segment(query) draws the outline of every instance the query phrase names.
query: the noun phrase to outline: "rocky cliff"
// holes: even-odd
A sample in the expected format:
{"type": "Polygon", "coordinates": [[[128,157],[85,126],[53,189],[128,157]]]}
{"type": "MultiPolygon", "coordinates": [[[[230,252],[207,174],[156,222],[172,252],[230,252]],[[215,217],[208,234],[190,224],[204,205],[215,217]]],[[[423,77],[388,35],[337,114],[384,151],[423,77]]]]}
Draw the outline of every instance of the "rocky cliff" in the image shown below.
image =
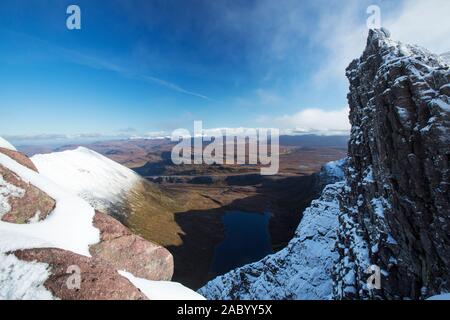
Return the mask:
{"type": "Polygon", "coordinates": [[[450,195],[449,191],[450,133],[450,68],[443,59],[417,46],[406,45],[391,39],[388,30],[370,30],[365,52],[348,66],[350,119],[352,126],[348,159],[343,167],[345,174],[341,181],[325,187],[322,196],[307,209],[294,238],[286,249],[259,262],[245,266],[213,280],[199,291],[209,298],[237,298],[252,299],[267,298],[286,299],[419,299],[450,291],[450,195]],[[367,281],[373,270],[382,282],[379,289],[368,286],[367,281]]]}
{"type": "Polygon", "coordinates": [[[392,298],[419,298],[449,290],[450,282],[450,207],[449,179],[450,141],[450,68],[439,57],[422,48],[393,41],[386,30],[370,31],[366,50],[360,58],[352,62],[347,71],[350,87],[349,100],[352,129],[349,150],[350,159],[346,172],[348,191],[342,198],[338,247],[339,255],[335,277],[335,295],[340,298],[364,298],[369,297],[392,298]],[[369,292],[366,287],[364,269],[369,264],[381,267],[382,289],[369,292]]]}

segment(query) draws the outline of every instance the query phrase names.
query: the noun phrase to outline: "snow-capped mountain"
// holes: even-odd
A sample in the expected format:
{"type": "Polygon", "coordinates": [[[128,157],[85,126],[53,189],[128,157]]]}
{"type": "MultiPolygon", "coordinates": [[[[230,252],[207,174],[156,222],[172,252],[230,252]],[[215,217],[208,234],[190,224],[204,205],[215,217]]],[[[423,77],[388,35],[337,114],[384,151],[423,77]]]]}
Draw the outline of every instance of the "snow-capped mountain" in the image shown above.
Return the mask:
{"type": "MultiPolygon", "coordinates": [[[[0,150],[0,265],[0,299],[204,299],[200,295],[177,283],[169,282],[173,272],[173,257],[167,250],[136,235],[118,221],[107,215],[97,211],[86,201],[79,197],[73,189],[60,186],[57,182],[38,172],[31,161],[1,138],[2,146],[0,150]],[[80,286],[71,288],[68,281],[75,267],[80,275],[80,286]]],[[[87,150],[79,150],[90,156],[86,159],[81,155],[78,160],[90,160],[89,167],[105,174],[103,164],[109,169],[108,173],[122,174],[121,179],[130,179],[134,177],[121,168],[103,159],[92,160],[92,154],[87,150]]],[[[77,179],[76,175],[69,168],[66,178],[77,179]]],[[[64,176],[64,168],[56,166],[59,174],[64,176]]],[[[87,189],[93,190],[92,185],[88,185],[87,189]]]]}
{"type": "Polygon", "coordinates": [[[179,235],[181,231],[173,218],[173,214],[178,207],[177,199],[170,197],[156,185],[144,179],[128,168],[109,159],[98,153],[84,147],[80,147],[74,150],[35,155],[31,159],[38,169],[41,175],[63,187],[87,201],[97,210],[110,214],[118,219],[134,231],[147,239],[165,246],[182,244],[179,235]]]}
{"type": "MultiPolygon", "coordinates": [[[[105,212],[117,206],[125,201],[127,194],[141,179],[135,172],[93,151],[83,147],[80,147],[75,150],[66,151],[47,154],[34,155],[31,159],[38,169],[41,175],[64,187],[87,201],[98,210],[105,212]]],[[[123,212],[117,212],[119,215],[123,212]]]]}
{"type": "Polygon", "coordinates": [[[450,292],[450,191],[449,187],[450,167],[450,68],[441,58],[420,47],[408,45],[392,40],[388,30],[370,30],[366,49],[360,58],[353,61],[347,69],[347,76],[350,82],[349,105],[352,128],[347,162],[343,167],[346,176],[341,181],[327,186],[320,197],[306,210],[294,238],[284,250],[257,262],[232,271],[207,283],[199,292],[211,299],[257,299],[261,298],[284,299],[421,299],[450,292]],[[381,282],[379,289],[368,286],[369,270],[378,270],[381,282]]]}

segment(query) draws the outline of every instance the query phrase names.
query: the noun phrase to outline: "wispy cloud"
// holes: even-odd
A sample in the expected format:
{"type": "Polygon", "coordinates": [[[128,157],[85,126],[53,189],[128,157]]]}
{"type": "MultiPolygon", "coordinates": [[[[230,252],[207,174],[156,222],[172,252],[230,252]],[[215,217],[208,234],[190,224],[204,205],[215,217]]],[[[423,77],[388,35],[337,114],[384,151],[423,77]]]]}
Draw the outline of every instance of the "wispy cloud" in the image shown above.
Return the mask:
{"type": "Polygon", "coordinates": [[[130,69],[122,66],[116,63],[112,63],[102,59],[71,50],[61,48],[62,51],[70,58],[72,62],[78,64],[96,69],[100,69],[109,71],[117,73],[125,77],[134,79],[157,85],[162,86],[176,92],[192,96],[206,100],[210,101],[214,100],[205,95],[188,90],[174,83],[152,76],[137,73],[130,69]]]}
{"type": "Polygon", "coordinates": [[[177,84],[157,77],[138,72],[131,68],[126,66],[122,63],[109,61],[108,59],[85,53],[54,44],[31,35],[0,29],[0,31],[9,33],[32,41],[39,46],[44,47],[57,54],[62,58],[72,63],[98,70],[103,70],[116,73],[126,78],[129,78],[164,87],[170,90],[191,96],[210,101],[214,100],[205,95],[192,91],[188,90],[177,84]]]}
{"type": "Polygon", "coordinates": [[[185,89],[173,83],[157,78],[150,76],[142,76],[138,78],[142,78],[148,82],[155,83],[162,86],[166,87],[174,91],[189,95],[203,99],[210,101],[214,101],[212,99],[204,95],[194,92],[185,89]]]}
{"type": "MultiPolygon", "coordinates": [[[[314,37],[314,41],[325,50],[325,56],[314,78],[315,82],[320,85],[331,85],[337,81],[345,81],[345,69],[352,60],[360,56],[365,46],[368,32],[365,19],[367,6],[372,3],[362,1],[346,1],[345,5],[330,6],[323,9],[314,37]]],[[[403,42],[421,45],[438,54],[450,50],[450,19],[447,18],[450,11],[450,0],[425,0],[405,1],[397,1],[395,6],[391,7],[385,2],[380,4],[382,25],[390,30],[393,38],[403,42]]]]}

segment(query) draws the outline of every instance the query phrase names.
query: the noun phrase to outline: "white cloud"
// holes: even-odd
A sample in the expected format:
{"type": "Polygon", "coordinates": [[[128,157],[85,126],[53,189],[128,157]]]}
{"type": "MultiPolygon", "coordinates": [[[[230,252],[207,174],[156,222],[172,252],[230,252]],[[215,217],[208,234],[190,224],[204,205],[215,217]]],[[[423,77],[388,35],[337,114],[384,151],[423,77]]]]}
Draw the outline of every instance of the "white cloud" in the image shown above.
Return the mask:
{"type": "Polygon", "coordinates": [[[268,125],[279,128],[283,133],[293,133],[300,134],[304,133],[325,135],[348,134],[350,130],[350,126],[348,118],[349,109],[347,107],[337,110],[328,111],[316,108],[312,108],[303,110],[291,115],[287,114],[276,118],[265,116],[259,118],[258,122],[263,125],[268,125]]]}
{"type": "Polygon", "coordinates": [[[401,41],[422,46],[438,54],[440,54],[450,50],[450,20],[449,16],[450,10],[450,1],[446,0],[417,0],[413,1],[404,1],[400,11],[387,17],[383,23],[391,32],[394,38],[401,41]]]}
{"type": "MultiPolygon", "coordinates": [[[[317,27],[317,32],[314,38],[315,43],[324,48],[326,52],[326,56],[314,79],[318,85],[329,85],[336,81],[345,81],[345,69],[352,60],[360,56],[365,46],[368,32],[366,22],[362,17],[366,18],[367,3],[362,3],[358,1],[348,2],[344,5],[332,7],[322,10],[322,16],[317,27]]],[[[380,4],[382,25],[391,31],[393,39],[422,46],[438,54],[445,52],[450,50],[450,20],[448,16],[450,9],[450,0],[405,0],[396,2],[397,7],[390,7],[380,4]]]]}
{"type": "Polygon", "coordinates": [[[335,7],[322,11],[314,41],[325,49],[325,58],[321,63],[318,70],[313,79],[318,85],[328,85],[334,81],[345,81],[345,70],[352,60],[360,56],[365,46],[368,32],[366,25],[360,22],[361,12],[364,13],[363,8],[359,3],[351,2],[346,2],[347,5],[335,7]]]}

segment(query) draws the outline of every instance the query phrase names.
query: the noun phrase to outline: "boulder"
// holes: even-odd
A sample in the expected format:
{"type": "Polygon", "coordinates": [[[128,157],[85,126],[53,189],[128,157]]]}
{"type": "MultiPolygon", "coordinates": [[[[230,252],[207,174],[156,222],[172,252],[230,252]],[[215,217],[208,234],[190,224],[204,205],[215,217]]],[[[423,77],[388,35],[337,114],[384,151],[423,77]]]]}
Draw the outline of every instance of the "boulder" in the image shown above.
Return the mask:
{"type": "Polygon", "coordinates": [[[127,279],[119,274],[111,265],[95,257],[91,258],[79,255],[65,250],[44,248],[45,249],[32,249],[16,251],[13,254],[19,259],[23,261],[45,263],[49,265],[50,269],[50,275],[44,284],[45,288],[51,292],[54,297],[65,300],[145,300],[148,298],[127,279]],[[80,271],[80,285],[78,288],[76,281],[72,281],[75,275],[74,270],[80,271]]]}
{"type": "Polygon", "coordinates": [[[20,164],[36,172],[38,172],[38,170],[32,161],[25,155],[17,151],[12,150],[0,147],[0,153],[2,153],[11,158],[20,164]]]}
{"type": "Polygon", "coordinates": [[[93,256],[104,260],[113,266],[118,270],[125,270],[138,277],[158,281],[169,281],[172,277],[174,269],[174,264],[173,257],[169,251],[160,245],[150,242],[139,236],[131,234],[130,230],[115,219],[108,215],[97,211],[94,218],[94,226],[100,230],[101,241],[97,244],[90,246],[90,251],[93,256]]]}
{"type": "MultiPolygon", "coordinates": [[[[0,197],[5,199],[1,202],[7,207],[0,207],[0,219],[5,222],[21,224],[36,222],[43,220],[52,212],[55,206],[55,200],[42,191],[31,184],[24,181],[13,172],[0,164],[0,197]]],[[[22,162],[27,162],[22,158],[22,162]]]]}

